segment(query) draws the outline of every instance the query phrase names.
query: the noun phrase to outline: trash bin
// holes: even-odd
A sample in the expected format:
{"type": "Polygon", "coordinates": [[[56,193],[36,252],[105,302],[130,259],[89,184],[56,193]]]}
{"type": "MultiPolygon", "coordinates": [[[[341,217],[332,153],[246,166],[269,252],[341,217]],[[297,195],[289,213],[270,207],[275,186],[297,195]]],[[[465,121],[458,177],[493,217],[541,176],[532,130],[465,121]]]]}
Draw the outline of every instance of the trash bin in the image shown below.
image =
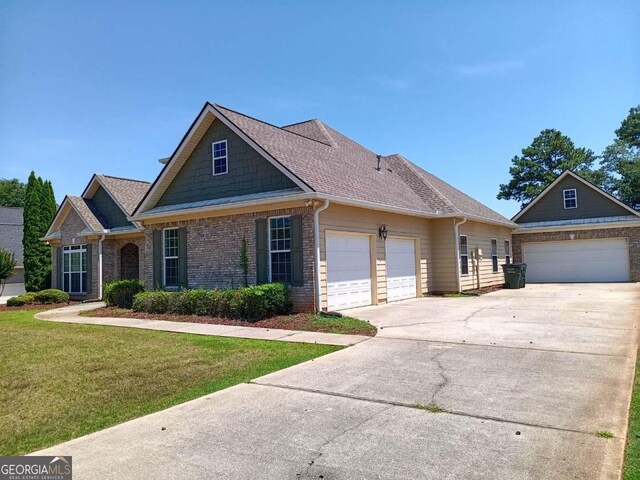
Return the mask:
{"type": "Polygon", "coordinates": [[[526,271],[527,265],[523,263],[515,263],[513,264],[506,264],[502,265],[502,267],[505,279],[505,287],[509,289],[517,289],[525,287],[525,283],[526,271]]]}

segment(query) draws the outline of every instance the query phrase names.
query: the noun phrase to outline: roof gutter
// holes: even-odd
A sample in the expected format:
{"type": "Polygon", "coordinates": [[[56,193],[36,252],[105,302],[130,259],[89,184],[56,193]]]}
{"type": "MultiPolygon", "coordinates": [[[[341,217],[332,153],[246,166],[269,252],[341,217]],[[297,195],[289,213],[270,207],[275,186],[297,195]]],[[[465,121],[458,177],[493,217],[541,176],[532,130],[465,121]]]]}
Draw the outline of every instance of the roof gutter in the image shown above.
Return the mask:
{"type": "Polygon", "coordinates": [[[465,216],[460,222],[456,222],[454,218],[454,239],[456,247],[456,254],[455,258],[456,270],[456,287],[458,292],[461,293],[461,275],[459,262],[460,254],[459,229],[461,225],[467,222],[467,218],[465,216]]]}
{"type": "MultiPolygon", "coordinates": [[[[175,218],[196,213],[206,213],[225,210],[232,208],[238,208],[289,201],[314,199],[321,200],[328,200],[333,203],[361,208],[366,208],[375,210],[430,219],[453,218],[461,218],[461,213],[444,214],[428,213],[423,211],[407,208],[390,206],[374,202],[353,199],[320,193],[314,192],[291,195],[216,205],[153,213],[142,213],[126,217],[130,221],[141,221],[162,218],[175,218]]],[[[518,228],[515,223],[508,221],[504,222],[496,221],[477,216],[464,214],[466,219],[513,229],[518,228]]]]}
{"type": "Polygon", "coordinates": [[[320,265],[320,237],[319,214],[328,208],[330,201],[325,199],[322,206],[314,210],[314,234],[315,256],[315,272],[316,276],[315,280],[316,300],[316,312],[322,312],[322,297],[320,265]]]}

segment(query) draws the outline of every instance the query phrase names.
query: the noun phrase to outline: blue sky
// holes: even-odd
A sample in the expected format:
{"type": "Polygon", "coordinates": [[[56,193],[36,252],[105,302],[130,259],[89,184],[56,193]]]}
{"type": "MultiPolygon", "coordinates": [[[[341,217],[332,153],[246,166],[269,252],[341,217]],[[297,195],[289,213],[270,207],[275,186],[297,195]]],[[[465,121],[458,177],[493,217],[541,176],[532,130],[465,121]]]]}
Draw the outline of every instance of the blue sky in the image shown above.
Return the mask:
{"type": "Polygon", "coordinates": [[[399,153],[508,217],[518,211],[517,203],[495,200],[499,184],[508,181],[510,160],[544,128],[558,128],[577,144],[601,153],[630,107],[640,103],[640,2],[515,2],[466,1],[438,2],[301,2],[191,1],[29,2],[8,0],[0,3],[0,177],[26,179],[30,170],[52,181],[59,202],[67,194],[80,194],[93,172],[153,180],[161,168],[157,160],[170,154],[207,99],[276,124],[287,124],[311,118],[320,118],[377,153],[399,153]]]}

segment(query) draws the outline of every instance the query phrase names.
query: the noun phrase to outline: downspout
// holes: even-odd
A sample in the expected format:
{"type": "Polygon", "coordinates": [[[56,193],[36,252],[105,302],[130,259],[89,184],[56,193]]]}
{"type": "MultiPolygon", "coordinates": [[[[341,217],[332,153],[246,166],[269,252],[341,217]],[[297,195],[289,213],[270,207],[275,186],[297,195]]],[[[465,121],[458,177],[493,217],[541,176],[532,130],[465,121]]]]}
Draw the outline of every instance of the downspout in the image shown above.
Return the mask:
{"type": "Polygon", "coordinates": [[[461,285],[460,260],[460,254],[459,231],[459,226],[467,222],[467,218],[463,216],[463,219],[459,222],[455,222],[454,218],[454,230],[456,250],[456,256],[455,260],[456,268],[456,286],[459,293],[461,292],[461,285]]]}
{"type": "Polygon", "coordinates": [[[315,270],[316,276],[315,281],[316,307],[316,311],[319,312],[322,310],[321,280],[320,267],[320,238],[319,215],[320,213],[328,208],[329,204],[329,200],[324,200],[324,205],[314,210],[314,233],[315,255],[315,270]]]}
{"type": "Polygon", "coordinates": [[[98,291],[99,295],[98,300],[102,300],[103,292],[103,243],[105,239],[105,235],[102,235],[99,241],[98,246],[98,253],[99,257],[98,266],[98,291]]]}

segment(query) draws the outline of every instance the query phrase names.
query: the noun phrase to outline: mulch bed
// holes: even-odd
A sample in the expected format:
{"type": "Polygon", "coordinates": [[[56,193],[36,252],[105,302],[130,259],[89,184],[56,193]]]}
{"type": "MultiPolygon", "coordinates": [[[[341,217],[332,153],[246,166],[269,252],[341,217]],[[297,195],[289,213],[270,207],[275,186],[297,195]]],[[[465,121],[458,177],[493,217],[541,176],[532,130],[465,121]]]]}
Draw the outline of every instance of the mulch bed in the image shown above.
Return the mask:
{"type": "MultiPolygon", "coordinates": [[[[129,318],[153,320],[161,320],[196,323],[251,327],[273,329],[299,330],[304,331],[327,332],[333,328],[329,325],[312,325],[314,314],[301,313],[297,314],[277,316],[251,322],[219,317],[199,316],[168,314],[151,314],[143,312],[139,312],[113,307],[104,307],[93,310],[83,312],[82,316],[95,317],[106,317],[129,318]]],[[[365,329],[350,329],[349,334],[375,336],[375,330],[365,329]]]]}
{"type": "Polygon", "coordinates": [[[33,310],[49,310],[72,305],[79,302],[64,302],[66,303],[44,304],[36,303],[32,304],[28,304],[21,306],[8,306],[4,304],[0,306],[0,311],[10,311],[33,310]]]}

